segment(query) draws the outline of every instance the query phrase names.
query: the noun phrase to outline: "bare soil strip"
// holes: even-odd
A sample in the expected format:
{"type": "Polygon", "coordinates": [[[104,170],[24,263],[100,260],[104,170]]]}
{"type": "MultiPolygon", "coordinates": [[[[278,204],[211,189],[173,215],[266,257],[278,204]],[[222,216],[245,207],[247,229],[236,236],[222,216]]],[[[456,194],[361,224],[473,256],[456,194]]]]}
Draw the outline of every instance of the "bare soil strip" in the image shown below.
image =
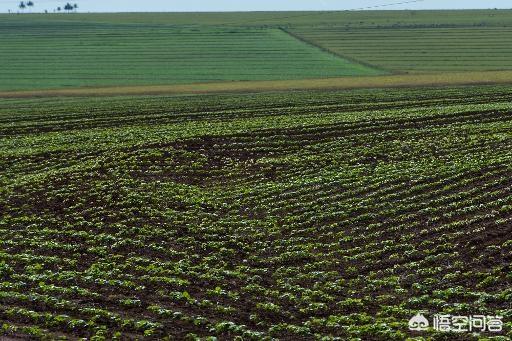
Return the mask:
{"type": "Polygon", "coordinates": [[[252,81],[205,83],[178,85],[161,85],[110,87],[79,88],[59,89],[12,91],[0,92],[0,98],[20,98],[43,97],[76,96],[112,96],[137,95],[193,94],[255,92],[299,90],[337,90],[344,89],[377,88],[421,87],[440,86],[501,84],[512,84],[512,71],[486,71],[482,72],[469,72],[422,74],[411,74],[365,77],[350,77],[296,80],[274,81],[252,81]]]}

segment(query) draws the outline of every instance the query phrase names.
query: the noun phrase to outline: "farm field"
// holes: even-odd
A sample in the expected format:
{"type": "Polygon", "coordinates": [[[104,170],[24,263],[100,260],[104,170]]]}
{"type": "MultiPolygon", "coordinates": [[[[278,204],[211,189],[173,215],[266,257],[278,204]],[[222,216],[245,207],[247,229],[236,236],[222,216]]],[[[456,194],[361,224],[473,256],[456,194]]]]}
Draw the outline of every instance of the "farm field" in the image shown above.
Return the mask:
{"type": "Polygon", "coordinates": [[[386,70],[402,72],[416,72],[494,70],[512,70],[512,27],[479,27],[463,28],[459,27],[431,28],[388,28],[348,29],[343,27],[329,28],[304,28],[291,31],[305,40],[341,55],[386,70]]]}
{"type": "Polygon", "coordinates": [[[250,29],[184,28],[76,23],[32,23],[26,21],[19,23],[0,23],[0,60],[7,61],[0,64],[0,90],[127,85],[174,84],[220,81],[295,79],[385,74],[386,72],[373,69],[338,57],[304,43],[277,29],[250,29]]]}
{"type": "Polygon", "coordinates": [[[351,77],[355,83],[358,77],[373,76],[377,79],[393,74],[422,73],[443,75],[448,72],[471,72],[512,70],[512,10],[462,10],[458,11],[384,11],[296,12],[207,13],[26,14],[22,15],[0,15],[0,91],[136,86],[173,85],[249,81],[294,81],[351,77]]]}
{"type": "Polygon", "coordinates": [[[411,335],[406,322],[420,310],[432,313],[502,315],[506,325],[501,340],[512,337],[512,279],[510,265],[512,258],[512,86],[495,86],[337,91],[310,91],[206,95],[79,98],[3,98],[0,106],[0,337],[127,339],[138,338],[178,340],[188,338],[309,340],[318,339],[404,340],[407,336],[423,336],[438,340],[478,340],[478,335],[428,332],[411,335]]]}

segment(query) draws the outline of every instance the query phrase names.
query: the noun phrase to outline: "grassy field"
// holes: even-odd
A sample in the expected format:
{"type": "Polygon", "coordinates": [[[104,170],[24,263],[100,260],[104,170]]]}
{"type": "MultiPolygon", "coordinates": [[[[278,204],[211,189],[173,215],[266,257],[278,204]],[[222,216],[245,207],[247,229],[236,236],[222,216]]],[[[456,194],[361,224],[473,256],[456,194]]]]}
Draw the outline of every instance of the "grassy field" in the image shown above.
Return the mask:
{"type": "Polygon", "coordinates": [[[492,70],[512,70],[512,27],[471,27],[423,28],[349,29],[341,27],[334,28],[304,28],[291,31],[305,40],[341,55],[390,71],[421,72],[492,70]]]}
{"type": "Polygon", "coordinates": [[[204,13],[36,14],[0,15],[0,91],[92,87],[168,85],[213,82],[280,80],[299,80],[353,76],[375,76],[406,72],[435,73],[469,71],[512,70],[512,10],[490,10],[485,11],[428,11],[302,12],[204,13]]]}
{"type": "Polygon", "coordinates": [[[347,61],[302,42],[277,29],[249,29],[245,28],[227,29],[206,27],[202,28],[181,28],[138,25],[116,25],[81,23],[33,23],[26,21],[19,23],[0,23],[0,59],[7,62],[0,64],[0,90],[127,85],[174,84],[218,81],[295,79],[384,74],[385,72],[347,61]]]}
{"type": "MultiPolygon", "coordinates": [[[[506,324],[502,335],[512,336],[510,307],[512,244],[510,240],[512,221],[512,92],[510,86],[486,87],[269,93],[264,94],[145,97],[2,99],[0,108],[0,336],[120,339],[141,337],[172,340],[212,336],[222,339],[323,339],[401,340],[410,335],[406,322],[419,310],[457,315],[466,313],[502,315],[506,324]]],[[[430,331],[420,335],[446,340],[477,340],[470,334],[440,334],[430,331]]]]}

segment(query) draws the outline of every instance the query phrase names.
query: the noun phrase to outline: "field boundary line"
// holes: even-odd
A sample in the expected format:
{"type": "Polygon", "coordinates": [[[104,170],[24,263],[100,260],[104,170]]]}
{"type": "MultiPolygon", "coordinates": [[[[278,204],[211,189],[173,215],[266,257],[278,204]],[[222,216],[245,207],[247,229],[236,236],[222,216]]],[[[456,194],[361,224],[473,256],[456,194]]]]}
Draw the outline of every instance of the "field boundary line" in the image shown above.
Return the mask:
{"type": "Polygon", "coordinates": [[[381,71],[387,74],[399,74],[399,72],[392,70],[385,69],[379,66],[368,63],[346,55],[340,53],[318,44],[313,42],[306,38],[283,27],[279,27],[279,30],[287,34],[293,38],[299,41],[315,48],[319,49],[324,52],[332,55],[336,57],[344,59],[353,63],[359,64],[375,70],[381,71]]]}

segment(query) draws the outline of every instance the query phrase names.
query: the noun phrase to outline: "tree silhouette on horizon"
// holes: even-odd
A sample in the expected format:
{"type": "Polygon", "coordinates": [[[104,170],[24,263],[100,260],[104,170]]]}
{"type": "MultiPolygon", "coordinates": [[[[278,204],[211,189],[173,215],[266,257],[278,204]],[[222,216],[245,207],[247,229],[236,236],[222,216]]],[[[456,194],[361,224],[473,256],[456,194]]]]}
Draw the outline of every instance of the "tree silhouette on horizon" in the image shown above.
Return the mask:
{"type": "Polygon", "coordinates": [[[67,3],[64,7],[64,11],[65,9],[68,13],[74,9],[74,6],[69,3],[67,3]]]}

